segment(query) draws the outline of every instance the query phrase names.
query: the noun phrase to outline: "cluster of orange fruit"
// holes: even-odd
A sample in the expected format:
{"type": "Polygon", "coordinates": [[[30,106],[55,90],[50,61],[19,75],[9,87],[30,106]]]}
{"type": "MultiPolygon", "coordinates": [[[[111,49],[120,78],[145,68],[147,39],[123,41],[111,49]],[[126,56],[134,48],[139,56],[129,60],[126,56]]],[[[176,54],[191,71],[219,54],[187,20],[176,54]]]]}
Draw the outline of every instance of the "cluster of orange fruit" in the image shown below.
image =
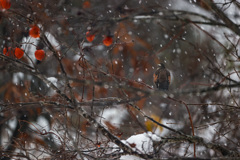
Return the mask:
{"type": "MultiPolygon", "coordinates": [[[[4,47],[3,52],[3,54],[7,56],[10,56],[14,55],[17,59],[21,59],[22,58],[24,54],[24,50],[21,48],[17,47],[13,49],[10,47],[4,47]]],[[[41,61],[45,56],[45,54],[44,50],[36,50],[35,52],[35,56],[37,60],[41,61]]]]}
{"type": "MultiPolygon", "coordinates": [[[[105,36],[104,40],[103,38],[103,43],[105,46],[109,46],[113,43],[113,39],[112,36],[105,36]]],[[[92,42],[94,40],[95,36],[95,35],[90,33],[90,31],[87,31],[86,34],[86,39],[90,42],[92,42]]]]}
{"type": "MultiPolygon", "coordinates": [[[[3,50],[3,54],[7,56],[15,56],[17,59],[21,59],[22,58],[24,54],[24,50],[21,48],[15,47],[17,48],[5,47],[3,50]]],[[[29,35],[34,38],[39,38],[40,36],[40,29],[37,25],[33,25],[29,31],[29,35]]],[[[45,53],[44,50],[40,49],[39,49],[35,51],[35,58],[40,61],[45,57],[45,53]]],[[[1,3],[4,0],[0,0],[1,3]]]]}
{"type": "Polygon", "coordinates": [[[8,10],[6,9],[9,9],[11,6],[11,1],[9,0],[0,0],[0,8],[8,10]]]}

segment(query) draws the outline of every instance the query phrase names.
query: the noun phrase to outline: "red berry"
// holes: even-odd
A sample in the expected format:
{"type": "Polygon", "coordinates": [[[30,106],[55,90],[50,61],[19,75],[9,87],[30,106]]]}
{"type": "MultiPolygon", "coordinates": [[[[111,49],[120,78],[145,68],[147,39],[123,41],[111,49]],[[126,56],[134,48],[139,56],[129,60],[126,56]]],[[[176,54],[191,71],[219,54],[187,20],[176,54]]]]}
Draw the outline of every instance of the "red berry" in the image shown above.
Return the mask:
{"type": "Polygon", "coordinates": [[[34,25],[29,31],[29,35],[34,38],[39,38],[40,36],[40,30],[38,26],[36,25],[34,25]]]}
{"type": "Polygon", "coordinates": [[[4,55],[8,56],[13,55],[13,51],[12,51],[11,47],[4,47],[3,52],[4,55]]]}
{"type": "Polygon", "coordinates": [[[20,48],[16,48],[15,51],[15,56],[17,59],[21,59],[22,58],[24,54],[24,50],[20,48]]]}
{"type": "Polygon", "coordinates": [[[37,60],[42,61],[45,56],[45,54],[44,50],[36,50],[35,52],[35,56],[37,60]]]}
{"type": "Polygon", "coordinates": [[[90,34],[90,32],[88,30],[86,33],[86,39],[90,42],[92,42],[94,40],[95,36],[94,34],[90,34]]]}
{"type": "Polygon", "coordinates": [[[103,41],[103,44],[106,46],[110,46],[113,42],[113,40],[111,36],[106,36],[103,41]]]}
{"type": "Polygon", "coordinates": [[[91,7],[91,3],[89,1],[85,1],[83,4],[83,8],[86,8],[84,9],[89,8],[91,7]]]}
{"type": "Polygon", "coordinates": [[[0,7],[2,7],[4,9],[9,9],[11,6],[11,1],[9,0],[0,0],[0,7]]]}

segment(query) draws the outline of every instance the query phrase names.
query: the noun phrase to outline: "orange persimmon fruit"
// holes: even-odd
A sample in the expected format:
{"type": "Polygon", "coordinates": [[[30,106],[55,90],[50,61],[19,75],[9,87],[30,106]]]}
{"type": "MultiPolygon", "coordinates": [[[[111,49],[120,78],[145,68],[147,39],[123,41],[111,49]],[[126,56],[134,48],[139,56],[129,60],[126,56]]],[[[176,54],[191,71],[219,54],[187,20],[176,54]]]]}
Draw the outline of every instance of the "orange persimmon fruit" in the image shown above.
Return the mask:
{"type": "Polygon", "coordinates": [[[106,46],[110,46],[113,42],[112,36],[106,36],[103,41],[103,44],[106,46]]]}
{"type": "Polygon", "coordinates": [[[24,50],[20,48],[16,48],[14,53],[16,58],[19,59],[21,59],[22,58],[24,54],[24,50]]]}
{"type": "Polygon", "coordinates": [[[36,25],[32,26],[32,27],[29,31],[29,35],[34,38],[39,38],[40,36],[40,28],[36,25]]]}
{"type": "Polygon", "coordinates": [[[4,55],[9,56],[8,49],[7,47],[4,47],[3,52],[4,55]]]}
{"type": "Polygon", "coordinates": [[[4,55],[8,56],[13,55],[13,51],[11,47],[4,47],[3,52],[4,55]]]}
{"type": "Polygon", "coordinates": [[[89,1],[85,1],[83,4],[83,8],[86,8],[84,9],[89,8],[91,7],[91,3],[89,1]]]}
{"type": "Polygon", "coordinates": [[[45,54],[44,50],[36,50],[35,52],[35,56],[37,60],[42,61],[45,56],[45,54]]]}
{"type": "Polygon", "coordinates": [[[0,0],[0,7],[4,9],[9,9],[11,6],[11,1],[9,0],[0,0]]]}
{"type": "Polygon", "coordinates": [[[87,31],[86,34],[86,39],[90,42],[92,42],[94,40],[95,36],[94,34],[90,34],[90,31],[87,31]]]}

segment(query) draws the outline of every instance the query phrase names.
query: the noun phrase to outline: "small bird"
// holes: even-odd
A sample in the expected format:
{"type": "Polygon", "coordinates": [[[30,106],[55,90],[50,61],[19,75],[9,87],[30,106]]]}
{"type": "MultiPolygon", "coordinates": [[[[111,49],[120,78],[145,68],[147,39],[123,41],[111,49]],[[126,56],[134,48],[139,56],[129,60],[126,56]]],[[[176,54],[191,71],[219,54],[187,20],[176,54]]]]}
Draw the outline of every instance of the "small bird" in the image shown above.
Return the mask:
{"type": "Polygon", "coordinates": [[[158,64],[158,68],[157,69],[153,75],[153,80],[156,86],[159,90],[168,90],[170,84],[171,78],[170,72],[166,69],[164,64],[163,63],[159,63],[161,64],[158,64]]]}

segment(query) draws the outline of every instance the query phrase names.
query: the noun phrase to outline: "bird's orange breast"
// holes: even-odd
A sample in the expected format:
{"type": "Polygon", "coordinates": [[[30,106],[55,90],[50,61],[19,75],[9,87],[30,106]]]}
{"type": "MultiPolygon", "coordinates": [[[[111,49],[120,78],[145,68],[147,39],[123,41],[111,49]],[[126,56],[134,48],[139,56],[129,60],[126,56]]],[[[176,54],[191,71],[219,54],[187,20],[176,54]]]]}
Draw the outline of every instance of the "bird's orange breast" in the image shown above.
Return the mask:
{"type": "Polygon", "coordinates": [[[154,72],[153,77],[154,82],[156,82],[158,77],[154,72]]]}

